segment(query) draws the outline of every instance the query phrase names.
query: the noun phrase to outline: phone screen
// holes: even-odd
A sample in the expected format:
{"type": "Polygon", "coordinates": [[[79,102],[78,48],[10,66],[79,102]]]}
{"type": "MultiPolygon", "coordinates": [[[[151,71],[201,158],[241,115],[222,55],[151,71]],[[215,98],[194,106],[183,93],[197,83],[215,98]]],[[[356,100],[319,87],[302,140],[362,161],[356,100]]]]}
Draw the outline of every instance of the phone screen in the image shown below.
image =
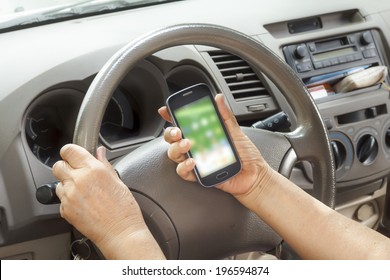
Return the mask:
{"type": "Polygon", "coordinates": [[[191,154],[194,160],[200,176],[204,177],[236,162],[237,161],[234,153],[225,134],[224,130],[210,98],[206,96],[185,105],[175,110],[174,114],[178,123],[182,130],[184,137],[191,141],[191,154]]]}

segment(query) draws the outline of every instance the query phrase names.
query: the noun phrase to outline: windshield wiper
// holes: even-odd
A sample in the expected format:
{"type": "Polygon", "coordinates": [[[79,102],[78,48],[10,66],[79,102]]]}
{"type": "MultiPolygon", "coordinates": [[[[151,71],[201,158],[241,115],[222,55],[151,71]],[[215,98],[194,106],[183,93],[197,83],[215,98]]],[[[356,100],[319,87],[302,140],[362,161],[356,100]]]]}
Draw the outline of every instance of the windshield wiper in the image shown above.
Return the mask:
{"type": "Polygon", "coordinates": [[[36,26],[51,22],[56,22],[63,19],[74,18],[116,11],[153,5],[170,2],[180,1],[182,0],[157,0],[153,1],[147,0],[110,0],[106,1],[90,0],[82,1],[76,3],[63,5],[37,11],[31,13],[27,13],[19,17],[14,17],[10,19],[0,20],[0,33],[24,28],[28,26],[36,26]]]}

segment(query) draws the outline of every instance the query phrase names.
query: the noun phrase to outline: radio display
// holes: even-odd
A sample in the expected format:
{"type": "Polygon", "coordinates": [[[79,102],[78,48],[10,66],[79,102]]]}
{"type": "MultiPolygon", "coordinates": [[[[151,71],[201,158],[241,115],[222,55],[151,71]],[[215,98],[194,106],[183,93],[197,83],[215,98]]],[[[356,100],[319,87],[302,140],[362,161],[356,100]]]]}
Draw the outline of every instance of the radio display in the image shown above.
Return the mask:
{"type": "Polygon", "coordinates": [[[352,54],[356,51],[355,50],[353,47],[348,47],[346,48],[330,51],[311,55],[315,61],[319,61],[327,59],[329,59],[341,56],[352,54]]]}

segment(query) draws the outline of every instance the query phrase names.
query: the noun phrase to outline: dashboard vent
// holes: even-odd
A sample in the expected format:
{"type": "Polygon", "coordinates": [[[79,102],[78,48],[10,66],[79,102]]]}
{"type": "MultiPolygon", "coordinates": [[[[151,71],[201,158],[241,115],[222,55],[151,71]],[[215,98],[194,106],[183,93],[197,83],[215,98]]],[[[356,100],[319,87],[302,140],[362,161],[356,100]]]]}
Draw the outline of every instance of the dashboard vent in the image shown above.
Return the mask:
{"type": "Polygon", "coordinates": [[[269,96],[269,94],[262,82],[256,74],[252,69],[247,62],[238,57],[227,52],[221,51],[210,51],[209,54],[212,59],[220,71],[226,82],[235,100],[237,101],[249,99],[256,97],[262,97],[269,96]]]}

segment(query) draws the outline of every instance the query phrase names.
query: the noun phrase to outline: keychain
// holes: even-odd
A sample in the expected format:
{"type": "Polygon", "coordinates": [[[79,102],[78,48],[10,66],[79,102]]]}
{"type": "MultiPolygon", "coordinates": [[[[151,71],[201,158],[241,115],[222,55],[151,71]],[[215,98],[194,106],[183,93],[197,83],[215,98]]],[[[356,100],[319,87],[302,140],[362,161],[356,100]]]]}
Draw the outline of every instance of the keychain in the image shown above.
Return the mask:
{"type": "MultiPolygon", "coordinates": [[[[70,247],[71,253],[73,257],[74,260],[88,260],[91,254],[91,249],[88,243],[87,244],[88,238],[83,238],[79,239],[72,242],[70,247]],[[78,245],[84,245],[82,246],[86,247],[86,256],[83,257],[83,256],[78,253],[75,253],[75,246],[77,246],[78,245]]],[[[80,251],[79,249],[78,251],[80,251]]]]}

